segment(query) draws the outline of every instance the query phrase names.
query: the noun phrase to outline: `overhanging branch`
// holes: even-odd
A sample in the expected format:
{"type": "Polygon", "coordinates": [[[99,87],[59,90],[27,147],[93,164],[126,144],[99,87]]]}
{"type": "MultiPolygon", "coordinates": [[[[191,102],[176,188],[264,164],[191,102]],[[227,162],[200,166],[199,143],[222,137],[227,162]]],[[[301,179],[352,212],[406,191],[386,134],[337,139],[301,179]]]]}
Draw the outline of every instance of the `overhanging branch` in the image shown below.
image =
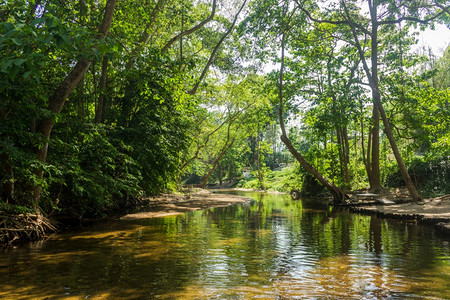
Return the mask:
{"type": "Polygon", "coordinates": [[[214,18],[215,12],[216,12],[217,0],[213,0],[213,4],[211,14],[204,20],[195,26],[187,30],[183,31],[171,39],[163,48],[161,52],[163,53],[167,52],[167,51],[172,45],[174,43],[179,39],[194,32],[202,27],[214,18]]]}
{"type": "Polygon", "coordinates": [[[244,0],[243,4],[242,5],[236,14],[233,21],[231,26],[230,27],[221,38],[214,48],[210,56],[208,61],[203,70],[199,78],[192,89],[187,91],[188,94],[193,95],[196,93],[199,86],[206,74],[216,54],[220,47],[223,42],[231,32],[233,29],[237,21],[237,19],[239,15],[243,9],[247,1],[248,0],[244,0]]]}

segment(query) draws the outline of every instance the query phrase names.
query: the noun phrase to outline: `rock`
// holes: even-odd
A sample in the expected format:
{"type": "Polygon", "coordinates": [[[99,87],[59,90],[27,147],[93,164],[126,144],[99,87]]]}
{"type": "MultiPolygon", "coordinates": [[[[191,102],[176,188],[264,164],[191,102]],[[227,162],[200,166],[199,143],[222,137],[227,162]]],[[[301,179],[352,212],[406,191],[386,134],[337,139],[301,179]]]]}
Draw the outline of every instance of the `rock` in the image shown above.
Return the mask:
{"type": "Polygon", "coordinates": [[[394,201],[382,198],[378,199],[375,199],[376,203],[384,205],[390,205],[397,204],[394,201]]]}

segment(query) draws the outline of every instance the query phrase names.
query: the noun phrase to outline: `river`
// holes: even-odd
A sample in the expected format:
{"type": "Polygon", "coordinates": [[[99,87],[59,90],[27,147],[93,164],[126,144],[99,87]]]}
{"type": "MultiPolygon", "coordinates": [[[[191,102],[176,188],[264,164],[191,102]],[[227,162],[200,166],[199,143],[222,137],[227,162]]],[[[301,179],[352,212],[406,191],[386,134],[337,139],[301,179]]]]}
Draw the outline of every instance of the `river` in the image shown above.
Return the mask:
{"type": "Polygon", "coordinates": [[[450,299],[450,238],[437,234],[433,227],[349,213],[344,210],[338,211],[318,200],[292,200],[288,195],[238,192],[253,199],[249,204],[191,212],[177,216],[136,220],[119,220],[55,235],[44,241],[0,250],[0,298],[11,299],[244,299],[260,298],[271,299],[406,299],[450,299]]]}

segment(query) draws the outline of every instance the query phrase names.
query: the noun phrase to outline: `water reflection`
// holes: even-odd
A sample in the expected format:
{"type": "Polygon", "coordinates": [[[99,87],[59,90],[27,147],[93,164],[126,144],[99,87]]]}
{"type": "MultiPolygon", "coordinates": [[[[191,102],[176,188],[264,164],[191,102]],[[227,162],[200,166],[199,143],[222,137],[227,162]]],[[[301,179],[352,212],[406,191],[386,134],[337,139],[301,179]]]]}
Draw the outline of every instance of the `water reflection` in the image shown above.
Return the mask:
{"type": "Polygon", "coordinates": [[[26,299],[31,298],[68,298],[112,299],[116,298],[161,299],[232,299],[262,297],[271,299],[286,298],[406,298],[432,298],[445,299],[450,293],[450,242],[435,236],[433,228],[400,222],[393,222],[331,209],[327,205],[316,200],[292,201],[289,196],[249,193],[256,200],[251,203],[212,210],[193,212],[178,216],[141,220],[119,221],[56,236],[46,241],[15,249],[4,250],[0,254],[0,298],[26,299]]]}

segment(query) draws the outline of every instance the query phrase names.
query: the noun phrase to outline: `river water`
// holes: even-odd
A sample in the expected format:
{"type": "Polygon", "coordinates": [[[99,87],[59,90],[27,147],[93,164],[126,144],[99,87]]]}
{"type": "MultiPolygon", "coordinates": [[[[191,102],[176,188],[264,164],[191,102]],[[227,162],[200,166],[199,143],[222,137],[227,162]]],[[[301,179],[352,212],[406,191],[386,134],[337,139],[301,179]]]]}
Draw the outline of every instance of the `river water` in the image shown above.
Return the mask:
{"type": "Polygon", "coordinates": [[[432,227],[405,222],[392,221],[335,210],[317,200],[294,201],[286,195],[240,192],[254,199],[251,203],[188,213],[177,216],[139,220],[115,221],[53,236],[49,240],[0,251],[0,298],[11,299],[250,299],[257,298],[276,299],[450,299],[450,238],[437,234],[432,227]]]}

